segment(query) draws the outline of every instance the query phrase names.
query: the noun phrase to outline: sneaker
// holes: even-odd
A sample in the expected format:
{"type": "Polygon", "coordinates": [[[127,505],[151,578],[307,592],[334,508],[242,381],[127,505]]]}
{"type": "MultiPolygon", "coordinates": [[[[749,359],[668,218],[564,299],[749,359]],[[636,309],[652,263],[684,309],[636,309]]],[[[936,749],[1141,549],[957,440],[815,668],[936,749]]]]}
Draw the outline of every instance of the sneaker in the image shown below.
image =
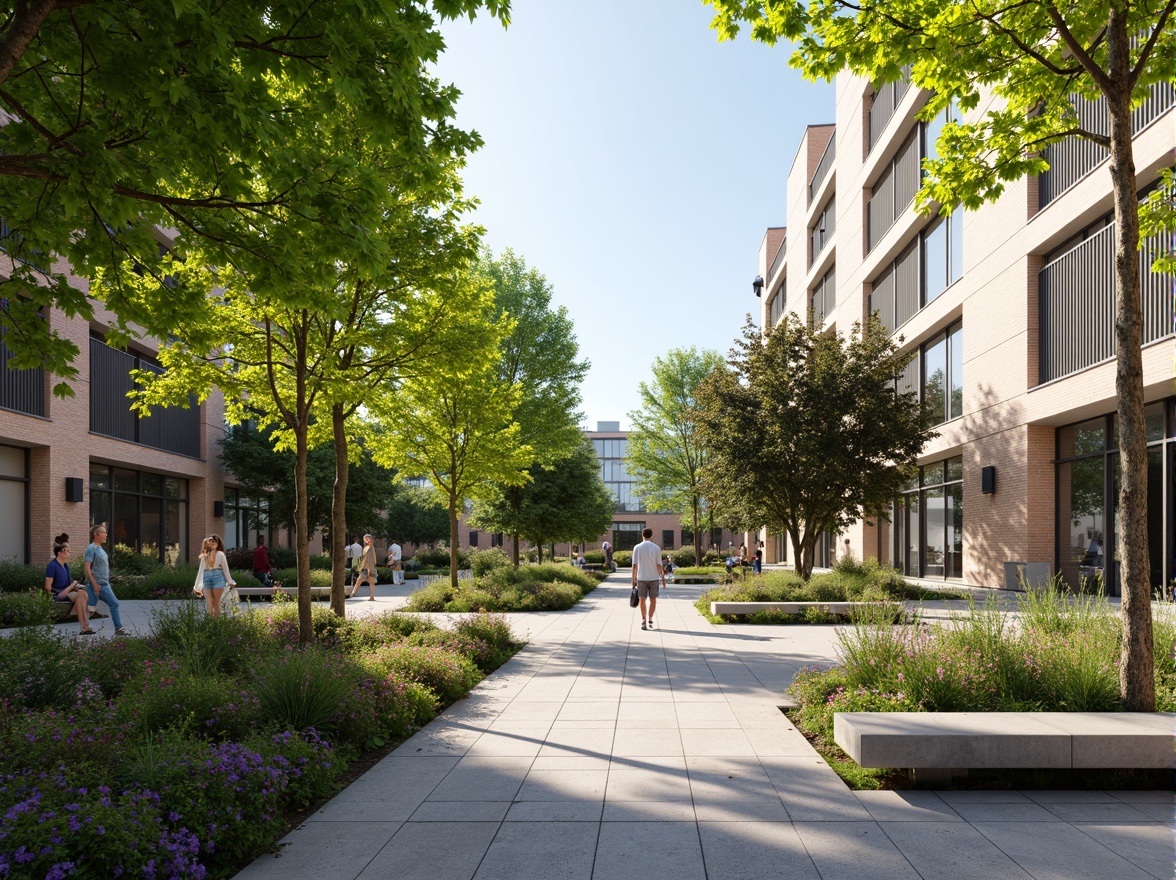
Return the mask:
{"type": "Polygon", "coordinates": [[[108,615],[100,613],[96,611],[90,611],[87,616],[91,619],[104,619],[108,617],[108,615]]]}
{"type": "Polygon", "coordinates": [[[648,629],[651,629],[650,630],[654,629],[654,621],[652,617],[648,619],[648,629]]]}
{"type": "Polygon", "coordinates": [[[88,606],[88,612],[90,615],[94,615],[97,610],[97,606],[88,606]]]}
{"type": "Polygon", "coordinates": [[[114,631],[114,635],[119,636],[124,636],[128,635],[127,629],[120,627],[114,631]]]}
{"type": "Polygon", "coordinates": [[[643,619],[642,623],[641,624],[641,629],[646,631],[647,627],[647,622],[643,619]]]}

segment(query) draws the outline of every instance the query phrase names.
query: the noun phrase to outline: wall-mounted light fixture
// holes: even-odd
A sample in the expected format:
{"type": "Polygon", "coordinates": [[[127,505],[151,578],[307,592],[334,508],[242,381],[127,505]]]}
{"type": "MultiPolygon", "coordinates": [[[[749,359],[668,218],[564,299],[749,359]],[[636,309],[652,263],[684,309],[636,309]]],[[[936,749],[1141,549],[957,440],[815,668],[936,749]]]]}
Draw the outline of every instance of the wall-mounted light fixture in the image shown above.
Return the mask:
{"type": "Polygon", "coordinates": [[[753,290],[756,297],[760,297],[764,283],[763,277],[757,274],[753,281],[753,290]]]}
{"type": "Polygon", "coordinates": [[[224,502],[221,500],[217,500],[213,502],[213,514],[214,518],[222,518],[224,515],[224,502]]]}
{"type": "Polygon", "coordinates": [[[84,501],[84,486],[82,478],[71,477],[65,479],[65,498],[67,502],[72,502],[76,503],[84,501]]]}
{"type": "Polygon", "coordinates": [[[982,494],[989,495],[995,494],[996,490],[996,470],[995,466],[984,466],[981,472],[982,494]]]}

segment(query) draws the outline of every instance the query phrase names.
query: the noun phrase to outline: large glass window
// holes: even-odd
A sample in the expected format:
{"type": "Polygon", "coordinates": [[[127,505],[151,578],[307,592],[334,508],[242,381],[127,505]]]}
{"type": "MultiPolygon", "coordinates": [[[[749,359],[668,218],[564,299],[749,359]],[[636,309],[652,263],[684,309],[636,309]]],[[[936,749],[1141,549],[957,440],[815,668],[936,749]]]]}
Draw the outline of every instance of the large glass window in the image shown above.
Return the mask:
{"type": "Polygon", "coordinates": [[[924,304],[928,304],[936,299],[947,286],[947,268],[948,262],[947,243],[947,224],[942,220],[938,220],[924,234],[923,262],[924,292],[924,304]]]}
{"type": "Polygon", "coordinates": [[[943,579],[963,578],[962,551],[963,525],[962,457],[955,457],[919,468],[917,477],[895,502],[892,511],[892,547],[894,564],[907,576],[943,579]]]}
{"type": "Polygon", "coordinates": [[[946,334],[942,334],[923,348],[923,372],[922,395],[928,425],[936,425],[945,421],[948,362],[948,340],[946,334]]]}
{"type": "Polygon", "coordinates": [[[256,546],[257,537],[261,535],[265,538],[267,545],[272,545],[272,532],[269,519],[269,497],[265,495],[259,496],[248,495],[238,489],[226,487],[224,507],[224,541],[227,549],[242,547],[248,548],[256,546]]]}
{"type": "Polygon", "coordinates": [[[896,383],[896,388],[900,394],[912,390],[917,391],[919,400],[925,407],[925,423],[929,428],[963,416],[963,385],[962,324],[956,323],[920,347],[896,383]]]}
{"type": "MultiPolygon", "coordinates": [[[[1118,503],[1120,464],[1117,448],[1117,416],[1109,415],[1059,429],[1057,433],[1057,566],[1070,588],[1090,590],[1101,588],[1111,595],[1120,595],[1117,549],[1118,503]]],[[[1148,443],[1148,504],[1147,517],[1150,581],[1153,590],[1176,579],[1176,418],[1176,399],[1150,404],[1144,411],[1148,443]]]]}
{"type": "Polygon", "coordinates": [[[90,525],[106,524],[109,534],[108,550],[115,556],[134,553],[148,556],[170,564],[187,560],[187,481],[160,475],[92,463],[90,471],[90,525]]]}
{"type": "Polygon", "coordinates": [[[645,526],[644,522],[614,522],[611,527],[613,551],[626,551],[631,550],[642,540],[641,533],[645,526]]]}
{"type": "Polygon", "coordinates": [[[627,451],[627,438],[595,438],[592,440],[600,465],[601,478],[616,500],[617,511],[632,512],[642,512],[643,507],[633,488],[633,481],[626,468],[624,459],[627,451]]]}

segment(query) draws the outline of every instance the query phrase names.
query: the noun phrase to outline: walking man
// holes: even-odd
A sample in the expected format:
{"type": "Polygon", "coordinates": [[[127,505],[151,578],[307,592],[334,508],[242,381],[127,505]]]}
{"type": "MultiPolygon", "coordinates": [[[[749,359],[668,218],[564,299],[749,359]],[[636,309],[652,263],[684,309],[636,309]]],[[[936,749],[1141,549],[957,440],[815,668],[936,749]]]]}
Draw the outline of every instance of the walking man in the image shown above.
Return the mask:
{"type": "Polygon", "coordinates": [[[363,555],[363,548],[357,539],[352,544],[348,545],[345,551],[346,559],[345,563],[347,572],[346,580],[353,586],[357,586],[358,571],[360,561],[363,555]]]}
{"type": "Polygon", "coordinates": [[[661,548],[652,542],[653,529],[647,527],[642,534],[644,540],[634,548],[632,560],[632,583],[638,590],[640,612],[642,616],[641,630],[654,629],[654,616],[659,588],[665,586],[665,575],[661,560],[661,548]]]}
{"type": "Polygon", "coordinates": [[[393,585],[399,585],[404,583],[403,562],[402,546],[394,539],[389,547],[388,556],[388,564],[392,571],[393,585]]]}

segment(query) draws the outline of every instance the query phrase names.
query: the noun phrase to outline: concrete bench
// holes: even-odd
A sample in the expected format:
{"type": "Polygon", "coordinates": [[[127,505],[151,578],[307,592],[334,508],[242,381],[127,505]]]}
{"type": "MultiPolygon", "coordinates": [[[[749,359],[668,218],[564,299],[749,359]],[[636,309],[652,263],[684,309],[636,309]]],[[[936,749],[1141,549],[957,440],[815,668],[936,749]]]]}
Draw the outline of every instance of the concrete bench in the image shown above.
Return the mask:
{"type": "MultiPolygon", "coordinates": [[[[297,597],[297,588],[284,586],[280,588],[257,586],[259,587],[237,587],[238,596],[245,597],[261,596],[270,597],[279,589],[284,593],[292,597],[297,597]]],[[[312,596],[329,595],[331,588],[328,586],[311,586],[311,592],[312,596]]]]}
{"type": "Polygon", "coordinates": [[[855,608],[877,603],[842,601],[770,602],[717,601],[710,604],[711,615],[741,615],[752,614],[763,611],[778,611],[790,614],[801,614],[810,608],[817,608],[832,614],[849,614],[855,608]]]}
{"type": "Polygon", "coordinates": [[[953,771],[959,775],[969,769],[1172,769],[1176,713],[985,712],[967,713],[901,712],[860,712],[834,714],[834,741],[863,768],[911,768],[920,782],[936,784],[949,783],[953,771]]]}

